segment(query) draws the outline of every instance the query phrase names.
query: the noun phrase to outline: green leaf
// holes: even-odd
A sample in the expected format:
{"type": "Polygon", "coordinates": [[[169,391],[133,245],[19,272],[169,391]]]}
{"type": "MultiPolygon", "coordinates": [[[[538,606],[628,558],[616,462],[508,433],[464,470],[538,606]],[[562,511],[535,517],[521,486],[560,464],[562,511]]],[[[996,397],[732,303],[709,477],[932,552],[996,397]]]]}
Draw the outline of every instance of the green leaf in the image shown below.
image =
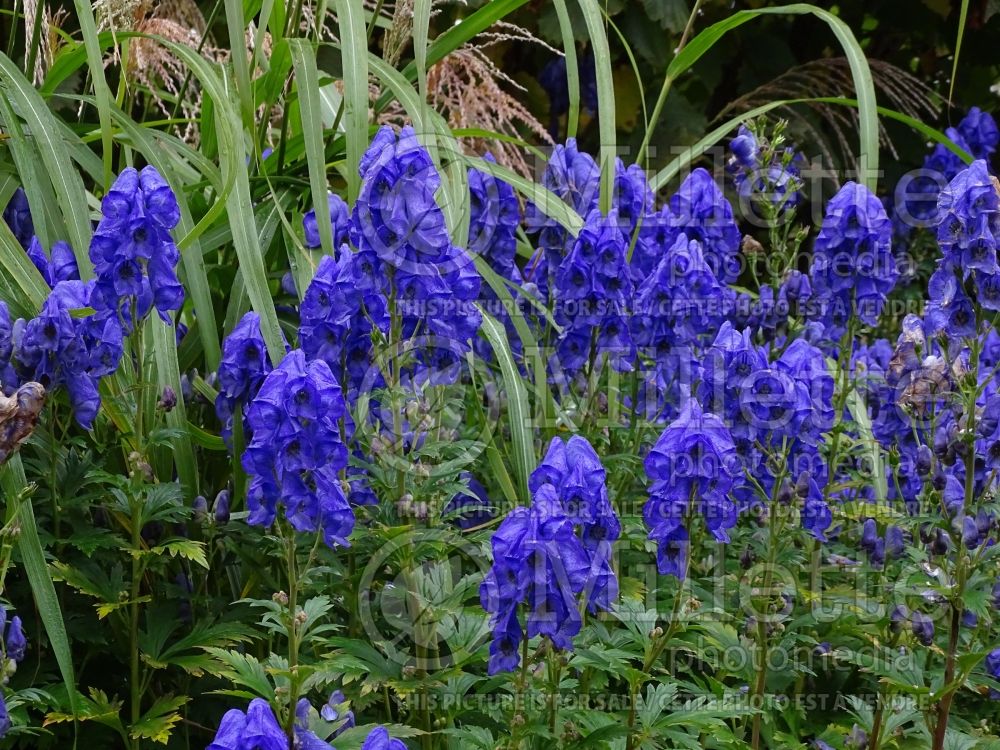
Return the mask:
{"type": "Polygon", "coordinates": [[[319,92],[319,81],[314,49],[307,39],[288,39],[288,44],[294,66],[300,113],[313,206],[323,252],[328,255],[335,255],[333,241],[329,202],[327,196],[326,168],[323,143],[323,128],[319,92]]]}
{"type": "Polygon", "coordinates": [[[67,690],[71,710],[75,715],[78,710],[75,676],[70,645],[58,598],[49,571],[39,537],[32,504],[23,496],[28,486],[20,456],[15,454],[0,471],[0,485],[6,498],[8,524],[16,516],[20,530],[17,543],[40,618],[43,624],[67,690]]]}
{"type": "Polygon", "coordinates": [[[84,43],[91,82],[94,91],[100,124],[104,172],[103,173],[103,184],[109,187],[112,177],[112,161],[114,154],[112,143],[111,104],[112,98],[106,79],[101,47],[91,2],[87,0],[73,0],[84,43]]]}
{"type": "Polygon", "coordinates": [[[948,99],[952,101],[959,67],[959,62],[963,39],[967,21],[969,5],[969,0],[962,0],[960,10],[960,14],[953,58],[953,62],[949,90],[948,99]]]}
{"type": "Polygon", "coordinates": [[[89,280],[93,274],[88,252],[91,235],[91,228],[86,191],[79,173],[73,166],[67,146],[60,134],[60,125],[32,84],[26,79],[19,69],[7,56],[0,53],[0,82],[26,125],[33,138],[44,166],[45,174],[51,182],[66,225],[66,237],[73,249],[83,280],[89,280]]]}
{"type": "Polygon", "coordinates": [[[528,479],[535,466],[535,458],[533,434],[527,393],[513,357],[504,328],[495,318],[483,311],[481,330],[493,349],[499,363],[507,395],[507,415],[513,449],[513,460],[518,482],[518,489],[524,499],[529,498],[528,479]]]}
{"type": "Polygon", "coordinates": [[[176,710],[189,702],[190,698],[186,696],[172,696],[168,695],[159,697],[137,722],[129,726],[129,736],[135,739],[146,739],[163,744],[167,743],[176,724],[182,720],[182,715],[176,710]]]}
{"type": "Polygon", "coordinates": [[[601,170],[600,201],[601,212],[606,215],[611,210],[615,175],[616,141],[615,91],[611,65],[611,58],[608,40],[603,24],[603,17],[597,0],[579,0],[587,27],[594,58],[597,90],[600,145],[599,165],[601,170]]]}
{"type": "Polygon", "coordinates": [[[576,50],[576,46],[572,22],[565,0],[553,0],[553,6],[557,14],[566,66],[569,103],[567,118],[567,137],[575,137],[579,126],[580,102],[580,75],[576,50]]]}

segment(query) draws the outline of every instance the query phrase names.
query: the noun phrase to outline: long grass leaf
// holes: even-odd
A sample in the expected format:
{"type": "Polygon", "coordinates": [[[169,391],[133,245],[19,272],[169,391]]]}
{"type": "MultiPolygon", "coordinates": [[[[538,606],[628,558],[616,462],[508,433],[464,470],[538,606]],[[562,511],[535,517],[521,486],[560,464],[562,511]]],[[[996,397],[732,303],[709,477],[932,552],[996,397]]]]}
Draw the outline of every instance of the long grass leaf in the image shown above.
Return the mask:
{"type": "Polygon", "coordinates": [[[8,521],[15,512],[20,530],[16,540],[40,618],[44,627],[66,688],[71,711],[77,713],[77,688],[70,644],[62,613],[42,547],[30,498],[22,497],[28,485],[20,455],[13,455],[0,472],[0,480],[6,500],[8,521]]]}
{"type": "Polygon", "coordinates": [[[367,39],[363,9],[360,0],[336,0],[335,5],[341,33],[343,78],[344,84],[344,126],[347,143],[347,171],[348,201],[352,206],[360,190],[360,176],[357,168],[368,143],[368,123],[369,101],[367,39]]]}
{"type": "Polygon", "coordinates": [[[34,139],[48,177],[51,181],[66,226],[67,236],[76,257],[82,278],[87,281],[93,275],[88,253],[91,231],[86,192],[80,175],[73,167],[67,146],[59,135],[57,120],[32,85],[9,58],[0,53],[0,81],[34,139]]]}
{"type": "Polygon", "coordinates": [[[112,96],[106,80],[101,47],[92,5],[88,0],[73,0],[84,43],[85,51],[96,102],[101,132],[103,163],[103,184],[106,186],[111,184],[113,151],[112,142],[111,104],[112,96]]]}
{"type": "Polygon", "coordinates": [[[323,129],[319,91],[319,79],[315,57],[315,48],[307,39],[288,39],[294,68],[308,172],[313,204],[322,248],[327,255],[333,255],[334,251],[329,202],[327,198],[326,166],[323,142],[323,129]]]}
{"type": "Polygon", "coordinates": [[[604,27],[601,7],[596,0],[579,0],[586,24],[590,43],[593,51],[598,102],[598,113],[600,142],[599,149],[599,162],[601,170],[600,199],[600,208],[602,213],[607,214],[611,210],[615,175],[616,145],[616,113],[614,84],[611,67],[611,59],[608,38],[604,27]]]}

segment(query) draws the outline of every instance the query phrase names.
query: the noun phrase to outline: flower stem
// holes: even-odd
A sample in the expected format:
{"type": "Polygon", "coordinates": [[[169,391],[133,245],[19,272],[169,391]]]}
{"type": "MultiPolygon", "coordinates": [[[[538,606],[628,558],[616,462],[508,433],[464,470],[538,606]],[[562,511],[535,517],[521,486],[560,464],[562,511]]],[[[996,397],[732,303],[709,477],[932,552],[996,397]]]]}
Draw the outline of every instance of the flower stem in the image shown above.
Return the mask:
{"type": "Polygon", "coordinates": [[[294,743],[294,732],[295,710],[298,699],[299,684],[298,675],[299,640],[298,635],[297,606],[298,591],[297,552],[294,531],[290,530],[285,539],[286,547],[286,562],[288,582],[288,601],[287,605],[288,617],[287,633],[288,637],[288,666],[289,676],[288,709],[285,724],[285,732],[289,739],[290,743],[294,743]]]}

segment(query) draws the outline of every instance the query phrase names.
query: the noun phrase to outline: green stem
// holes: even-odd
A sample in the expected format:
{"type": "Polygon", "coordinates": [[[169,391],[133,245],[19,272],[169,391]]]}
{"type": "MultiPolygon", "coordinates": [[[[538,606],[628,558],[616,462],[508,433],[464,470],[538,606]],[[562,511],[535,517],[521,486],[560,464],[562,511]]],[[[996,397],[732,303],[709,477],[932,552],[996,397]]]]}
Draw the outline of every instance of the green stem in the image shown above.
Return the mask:
{"type": "Polygon", "coordinates": [[[299,695],[298,663],[300,645],[298,635],[297,609],[298,589],[297,550],[294,530],[290,530],[285,539],[286,545],[286,562],[288,581],[288,661],[289,681],[288,708],[285,724],[285,730],[290,742],[294,743],[294,732],[295,710],[299,695]]]}
{"type": "MultiPolygon", "coordinates": [[[[132,500],[131,525],[132,559],[130,601],[130,697],[131,723],[133,727],[137,724],[141,715],[141,693],[140,677],[139,630],[140,610],[138,601],[140,590],[142,572],[141,559],[141,533],[138,504],[134,496],[132,500]]],[[[131,746],[136,750],[140,747],[139,737],[132,737],[131,746]]]]}

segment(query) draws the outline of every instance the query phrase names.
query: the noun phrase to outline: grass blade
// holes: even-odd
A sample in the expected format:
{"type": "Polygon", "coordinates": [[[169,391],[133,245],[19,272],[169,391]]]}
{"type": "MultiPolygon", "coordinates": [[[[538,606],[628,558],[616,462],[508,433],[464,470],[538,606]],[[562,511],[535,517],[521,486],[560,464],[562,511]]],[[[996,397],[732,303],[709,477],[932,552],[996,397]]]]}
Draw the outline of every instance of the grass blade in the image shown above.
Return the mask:
{"type": "Polygon", "coordinates": [[[615,175],[616,143],[616,117],[614,84],[611,67],[611,60],[608,40],[603,23],[603,16],[597,0],[580,0],[580,5],[587,27],[595,64],[595,74],[597,87],[599,132],[600,136],[599,163],[601,169],[600,208],[602,213],[607,214],[611,210],[615,175]]]}
{"type": "Polygon", "coordinates": [[[528,479],[535,466],[534,442],[527,393],[513,357],[504,327],[494,318],[483,310],[481,330],[493,349],[500,367],[502,376],[507,392],[508,418],[513,450],[513,461],[518,484],[517,489],[526,502],[529,496],[528,479]]]}
{"type": "Polygon", "coordinates": [[[560,28],[566,68],[569,103],[566,132],[567,138],[575,137],[579,126],[580,104],[580,75],[576,50],[576,44],[570,15],[565,0],[553,0],[560,28]]]}
{"type": "Polygon", "coordinates": [[[347,167],[348,201],[352,206],[360,191],[360,176],[358,172],[358,165],[368,144],[368,117],[369,103],[367,37],[363,10],[360,0],[335,0],[341,34],[343,79],[344,83],[344,122],[347,145],[347,167]]]}
{"type": "Polygon", "coordinates": [[[25,498],[23,494],[28,486],[20,456],[14,455],[0,473],[0,485],[6,498],[8,521],[16,513],[20,532],[16,541],[39,613],[67,690],[67,696],[73,715],[77,713],[77,687],[69,640],[59,603],[38,534],[37,526],[30,498],[25,498]]]}
{"type": "Polygon", "coordinates": [[[101,131],[103,162],[103,185],[107,186],[111,184],[113,170],[112,165],[113,153],[112,142],[111,105],[112,97],[106,80],[101,48],[91,2],[87,0],[74,0],[77,17],[83,39],[86,56],[95,97],[101,131]]]}
{"type": "Polygon", "coordinates": [[[967,20],[969,5],[969,0],[962,0],[957,35],[956,39],[948,98],[951,101],[957,76],[961,49],[967,20]]]}
{"type": "Polygon", "coordinates": [[[321,245],[325,254],[333,256],[334,252],[329,203],[327,197],[326,167],[323,141],[323,130],[319,92],[319,79],[315,58],[315,49],[307,39],[296,38],[287,40],[294,68],[309,179],[313,205],[316,215],[321,245]]]}
{"type": "Polygon", "coordinates": [[[91,230],[86,191],[79,173],[74,168],[66,145],[59,135],[59,123],[35,89],[13,62],[4,54],[0,53],[0,81],[34,139],[47,175],[51,182],[66,225],[67,239],[71,245],[78,263],[81,276],[85,281],[92,277],[92,267],[88,254],[91,230]]]}

